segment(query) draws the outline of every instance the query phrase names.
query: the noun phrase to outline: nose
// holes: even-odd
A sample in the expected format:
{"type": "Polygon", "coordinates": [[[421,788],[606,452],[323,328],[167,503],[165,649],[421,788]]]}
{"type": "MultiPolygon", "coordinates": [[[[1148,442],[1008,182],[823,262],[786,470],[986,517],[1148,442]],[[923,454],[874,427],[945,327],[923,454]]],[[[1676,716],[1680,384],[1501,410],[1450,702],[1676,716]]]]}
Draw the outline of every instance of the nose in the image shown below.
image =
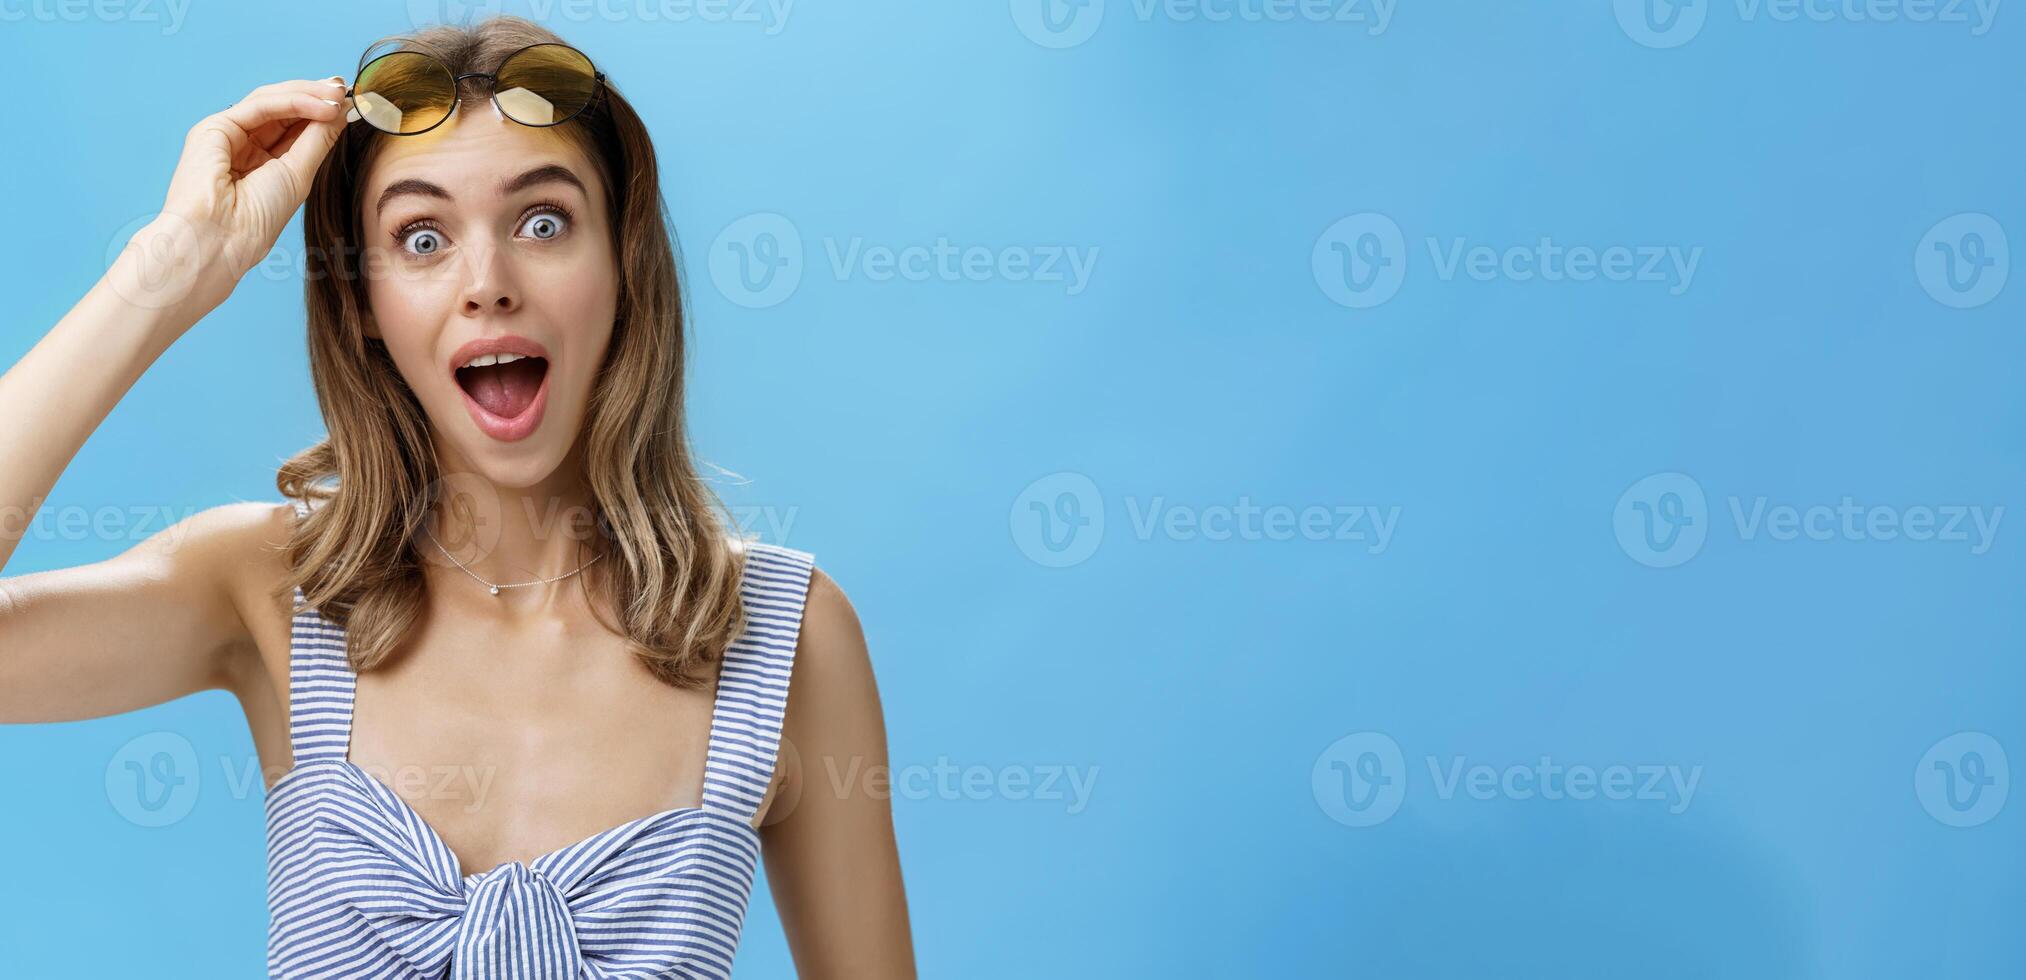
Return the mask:
{"type": "Polygon", "coordinates": [[[468,317],[481,317],[513,312],[520,306],[519,289],[511,257],[495,247],[469,250],[461,306],[463,314],[468,317]]]}

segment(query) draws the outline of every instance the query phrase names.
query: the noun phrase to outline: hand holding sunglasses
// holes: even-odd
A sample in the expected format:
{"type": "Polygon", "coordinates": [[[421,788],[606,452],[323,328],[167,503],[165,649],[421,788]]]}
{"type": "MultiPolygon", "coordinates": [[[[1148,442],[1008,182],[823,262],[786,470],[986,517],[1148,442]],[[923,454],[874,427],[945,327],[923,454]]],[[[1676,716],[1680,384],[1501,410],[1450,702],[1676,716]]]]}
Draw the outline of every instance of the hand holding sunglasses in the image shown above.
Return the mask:
{"type": "Polygon", "coordinates": [[[270,252],[283,228],[304,201],[318,169],[343,130],[343,79],[285,81],[261,86],[228,107],[197,122],[188,132],[160,213],[131,237],[107,275],[122,299],[148,310],[177,310],[185,328],[223,302],[244,274],[270,252]]]}

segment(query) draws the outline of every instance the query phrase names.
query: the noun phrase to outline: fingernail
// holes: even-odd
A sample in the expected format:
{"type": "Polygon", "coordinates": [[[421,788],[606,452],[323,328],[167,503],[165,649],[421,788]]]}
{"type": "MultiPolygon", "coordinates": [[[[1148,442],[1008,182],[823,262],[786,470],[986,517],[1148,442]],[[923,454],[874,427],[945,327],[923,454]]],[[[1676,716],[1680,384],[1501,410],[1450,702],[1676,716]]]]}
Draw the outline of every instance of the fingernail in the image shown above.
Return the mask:
{"type": "Polygon", "coordinates": [[[324,101],[327,105],[336,106],[339,104],[335,100],[325,99],[321,101],[324,101]]]}
{"type": "Polygon", "coordinates": [[[330,85],[341,88],[345,85],[341,77],[337,76],[333,76],[328,82],[330,85]]]}

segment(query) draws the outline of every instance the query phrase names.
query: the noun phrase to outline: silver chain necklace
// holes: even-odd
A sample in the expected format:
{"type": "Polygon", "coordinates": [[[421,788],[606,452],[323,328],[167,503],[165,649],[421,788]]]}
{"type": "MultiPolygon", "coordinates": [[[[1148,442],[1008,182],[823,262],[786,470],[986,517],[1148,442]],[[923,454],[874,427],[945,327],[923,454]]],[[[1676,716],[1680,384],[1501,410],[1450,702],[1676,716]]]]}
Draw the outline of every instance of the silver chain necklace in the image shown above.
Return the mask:
{"type": "Polygon", "coordinates": [[[447,559],[475,580],[488,587],[491,595],[498,596],[502,589],[546,584],[567,578],[580,572],[603,556],[599,554],[570,572],[555,577],[520,583],[492,583],[479,576],[448,552],[434,536],[426,522],[423,526],[425,533],[447,559]]]}

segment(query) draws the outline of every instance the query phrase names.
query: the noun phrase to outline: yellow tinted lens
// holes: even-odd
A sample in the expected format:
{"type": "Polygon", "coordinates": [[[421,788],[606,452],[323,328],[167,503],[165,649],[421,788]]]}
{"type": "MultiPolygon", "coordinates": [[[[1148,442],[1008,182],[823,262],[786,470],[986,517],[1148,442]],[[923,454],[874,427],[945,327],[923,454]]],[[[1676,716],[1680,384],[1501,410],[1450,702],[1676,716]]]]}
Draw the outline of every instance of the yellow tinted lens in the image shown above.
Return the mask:
{"type": "Polygon", "coordinates": [[[430,129],[447,117],[455,105],[456,84],[448,70],[437,60],[420,52],[396,52],[377,58],[361,70],[354,86],[354,111],[377,129],[394,134],[414,134],[430,129]]]}
{"type": "Polygon", "coordinates": [[[503,115],[525,125],[546,126],[563,122],[580,112],[591,101],[596,85],[595,71],[588,57],[567,45],[548,43],[527,48],[510,56],[497,73],[494,97],[503,115]]]}

